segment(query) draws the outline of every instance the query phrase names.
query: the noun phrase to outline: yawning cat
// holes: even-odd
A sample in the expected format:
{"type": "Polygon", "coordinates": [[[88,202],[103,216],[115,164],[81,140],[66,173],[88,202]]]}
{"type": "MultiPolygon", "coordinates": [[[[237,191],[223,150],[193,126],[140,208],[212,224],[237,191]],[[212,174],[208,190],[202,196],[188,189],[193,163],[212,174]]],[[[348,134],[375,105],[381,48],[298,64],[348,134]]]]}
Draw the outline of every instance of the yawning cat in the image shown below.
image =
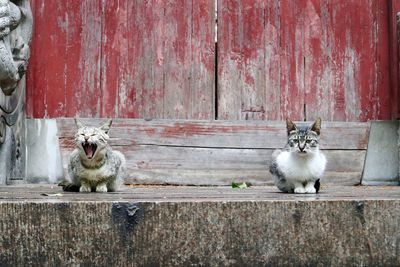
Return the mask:
{"type": "Polygon", "coordinates": [[[326,164],[326,158],[319,149],[319,144],[318,146],[321,126],[321,120],[319,117],[311,126],[305,125],[295,125],[291,120],[287,119],[287,128],[288,140],[284,151],[278,150],[273,153],[273,161],[269,169],[274,179],[275,183],[280,190],[284,192],[305,193],[317,193],[320,185],[319,180],[322,176],[324,172],[326,164]]]}
{"type": "Polygon", "coordinates": [[[93,191],[100,192],[107,192],[116,191],[119,187],[123,180],[123,174],[125,167],[125,158],[122,153],[111,149],[107,142],[109,138],[108,133],[113,120],[109,119],[102,127],[94,127],[84,126],[79,120],[75,119],[78,130],[75,136],[76,149],[71,154],[68,168],[68,172],[73,183],[67,182],[60,183],[64,191],[72,191],[89,192],[93,191]]]}

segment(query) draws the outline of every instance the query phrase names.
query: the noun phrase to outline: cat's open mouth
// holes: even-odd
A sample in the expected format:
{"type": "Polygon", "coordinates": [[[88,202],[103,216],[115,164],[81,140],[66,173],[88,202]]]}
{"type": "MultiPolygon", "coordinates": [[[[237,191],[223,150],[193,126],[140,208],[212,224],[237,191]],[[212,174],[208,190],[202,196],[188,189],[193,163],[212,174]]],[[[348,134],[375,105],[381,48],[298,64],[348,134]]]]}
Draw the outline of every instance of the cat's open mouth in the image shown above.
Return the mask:
{"type": "Polygon", "coordinates": [[[88,159],[92,159],[96,151],[97,147],[97,145],[95,144],[90,143],[86,141],[87,142],[82,143],[82,146],[88,159]]]}

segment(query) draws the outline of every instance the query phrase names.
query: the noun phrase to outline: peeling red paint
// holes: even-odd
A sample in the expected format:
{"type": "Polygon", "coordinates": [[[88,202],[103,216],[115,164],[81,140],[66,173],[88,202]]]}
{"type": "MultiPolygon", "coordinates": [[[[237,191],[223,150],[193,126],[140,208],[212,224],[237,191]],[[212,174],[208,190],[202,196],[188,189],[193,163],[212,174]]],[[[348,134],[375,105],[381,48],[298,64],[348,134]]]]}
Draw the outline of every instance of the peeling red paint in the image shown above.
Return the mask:
{"type": "Polygon", "coordinates": [[[197,135],[215,135],[215,133],[236,133],[256,131],[264,131],[275,132],[279,131],[276,128],[267,126],[256,126],[252,125],[234,126],[222,126],[224,125],[218,126],[214,125],[210,126],[206,126],[203,124],[199,124],[191,123],[185,122],[187,123],[176,123],[172,126],[165,126],[161,129],[160,136],[164,138],[169,138],[176,137],[174,138],[183,137],[189,137],[197,135]]]}
{"type": "Polygon", "coordinates": [[[312,119],[318,116],[330,121],[361,121],[396,118],[400,115],[399,95],[398,44],[396,33],[395,15],[400,9],[399,1],[373,0],[358,1],[292,0],[218,0],[218,53],[216,54],[214,40],[214,0],[135,1],[125,0],[105,1],[99,0],[63,1],[32,0],[35,23],[29,71],[27,77],[27,116],[38,118],[75,117],[165,118],[176,119],[214,119],[216,110],[219,119],[236,120],[280,120],[289,117],[295,120],[312,119]],[[218,93],[215,84],[216,55],[218,64],[218,93]]]}
{"type": "Polygon", "coordinates": [[[390,79],[389,41],[388,0],[348,1],[301,0],[297,1],[246,1],[232,0],[219,2],[219,44],[219,85],[221,89],[219,95],[219,112],[222,119],[263,119],[267,118],[282,119],[289,117],[297,120],[312,119],[320,115],[323,120],[350,121],[364,121],[372,119],[387,119],[391,117],[390,105],[394,102],[390,97],[396,95],[391,88],[390,79]],[[260,45],[265,49],[265,67],[254,54],[260,47],[259,40],[264,40],[260,45]],[[244,7],[252,8],[254,13],[263,3],[264,17],[259,14],[251,16],[244,7]],[[263,68],[264,76],[256,76],[257,70],[246,66],[257,66],[263,68]],[[261,105],[265,107],[264,115],[260,110],[261,105]],[[266,79],[265,83],[258,79],[266,79]]]}
{"type": "Polygon", "coordinates": [[[199,1],[189,0],[166,1],[154,0],[139,2],[127,0],[106,1],[98,0],[70,1],[58,0],[53,1],[33,0],[32,4],[34,12],[34,35],[32,45],[31,65],[28,75],[27,102],[29,106],[27,110],[30,117],[42,118],[47,117],[110,117],[133,118],[175,118],[210,119],[214,117],[214,87],[215,46],[213,38],[214,34],[214,1],[203,0],[199,1]],[[198,101],[200,95],[205,101],[198,101]]]}

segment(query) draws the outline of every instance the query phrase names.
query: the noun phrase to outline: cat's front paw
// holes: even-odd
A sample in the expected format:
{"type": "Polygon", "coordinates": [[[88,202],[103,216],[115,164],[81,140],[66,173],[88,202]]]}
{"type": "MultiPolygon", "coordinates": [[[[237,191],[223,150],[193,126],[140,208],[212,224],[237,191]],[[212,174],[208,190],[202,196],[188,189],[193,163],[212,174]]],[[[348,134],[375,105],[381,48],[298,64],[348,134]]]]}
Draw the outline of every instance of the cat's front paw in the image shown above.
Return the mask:
{"type": "Polygon", "coordinates": [[[316,193],[316,188],[315,188],[313,183],[308,184],[305,188],[305,193],[314,194],[316,193]]]}
{"type": "Polygon", "coordinates": [[[96,187],[96,192],[105,192],[109,191],[107,189],[107,185],[105,184],[101,184],[96,187]]]}
{"type": "Polygon", "coordinates": [[[87,185],[84,185],[82,184],[79,189],[79,192],[91,192],[91,187],[87,185]]]}
{"type": "Polygon", "coordinates": [[[304,187],[298,187],[294,189],[294,193],[298,194],[302,194],[306,193],[306,191],[304,187]]]}

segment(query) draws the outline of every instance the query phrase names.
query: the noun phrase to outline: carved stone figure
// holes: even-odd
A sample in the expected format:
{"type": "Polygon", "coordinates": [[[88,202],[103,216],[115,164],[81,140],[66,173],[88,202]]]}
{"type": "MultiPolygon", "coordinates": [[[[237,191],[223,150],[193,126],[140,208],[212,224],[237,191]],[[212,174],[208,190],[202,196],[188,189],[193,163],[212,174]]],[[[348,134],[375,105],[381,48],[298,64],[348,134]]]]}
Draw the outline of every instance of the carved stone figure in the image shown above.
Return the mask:
{"type": "Polygon", "coordinates": [[[26,73],[29,57],[29,45],[32,35],[32,14],[28,0],[0,0],[0,184],[5,183],[6,178],[10,176],[23,176],[23,157],[24,149],[22,149],[24,141],[23,131],[25,118],[24,114],[25,84],[25,71],[26,73]]]}
{"type": "Polygon", "coordinates": [[[0,0],[0,80],[0,86],[3,92],[7,95],[11,95],[16,88],[18,83],[24,75],[28,64],[29,54],[29,48],[28,44],[31,38],[31,34],[32,20],[28,1],[16,1],[0,0]]]}

